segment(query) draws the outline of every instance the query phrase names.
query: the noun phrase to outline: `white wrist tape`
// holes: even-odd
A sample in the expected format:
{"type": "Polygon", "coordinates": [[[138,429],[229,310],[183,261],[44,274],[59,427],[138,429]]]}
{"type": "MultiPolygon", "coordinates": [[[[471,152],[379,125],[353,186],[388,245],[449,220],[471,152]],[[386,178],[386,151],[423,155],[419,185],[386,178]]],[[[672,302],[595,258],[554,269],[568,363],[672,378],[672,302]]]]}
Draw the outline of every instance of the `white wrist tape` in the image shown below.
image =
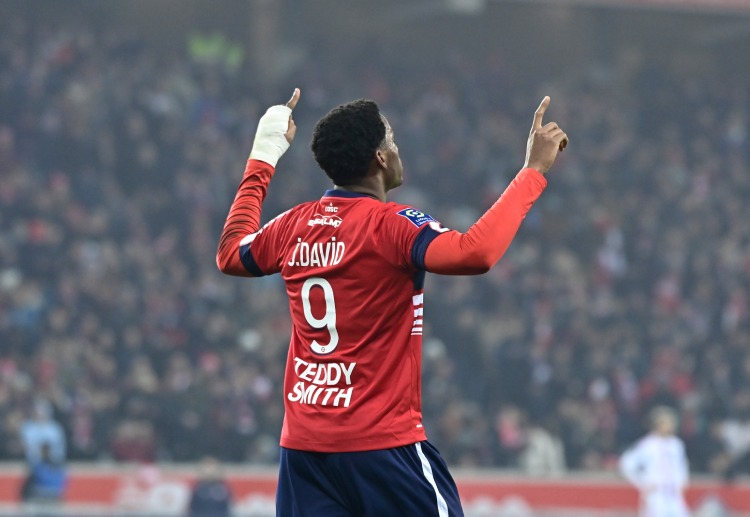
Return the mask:
{"type": "Polygon", "coordinates": [[[280,158],[290,146],[284,135],[288,129],[289,125],[289,118],[292,112],[290,108],[284,105],[276,105],[269,108],[261,118],[259,122],[250,156],[250,158],[263,161],[275,167],[280,158]]]}

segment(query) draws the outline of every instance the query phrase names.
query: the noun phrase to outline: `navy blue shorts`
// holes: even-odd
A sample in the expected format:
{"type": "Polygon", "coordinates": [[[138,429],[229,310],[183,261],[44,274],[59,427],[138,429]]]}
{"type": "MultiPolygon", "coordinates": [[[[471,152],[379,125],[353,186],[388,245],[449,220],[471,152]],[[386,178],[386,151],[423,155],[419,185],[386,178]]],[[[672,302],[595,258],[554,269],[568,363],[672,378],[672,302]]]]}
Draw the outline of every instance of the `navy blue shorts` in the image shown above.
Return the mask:
{"type": "Polygon", "coordinates": [[[456,485],[438,451],[428,441],[390,449],[347,453],[326,453],[308,452],[282,448],[276,503],[276,517],[463,517],[463,513],[456,485]]]}

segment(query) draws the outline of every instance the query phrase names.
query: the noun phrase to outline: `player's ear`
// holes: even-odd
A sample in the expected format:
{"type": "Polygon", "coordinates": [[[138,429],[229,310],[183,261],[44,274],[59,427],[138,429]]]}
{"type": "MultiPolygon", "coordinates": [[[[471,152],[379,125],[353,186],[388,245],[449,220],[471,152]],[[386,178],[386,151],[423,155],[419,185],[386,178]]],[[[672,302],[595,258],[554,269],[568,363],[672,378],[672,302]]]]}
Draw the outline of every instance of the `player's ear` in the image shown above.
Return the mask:
{"type": "Polygon", "coordinates": [[[381,149],[377,149],[375,155],[374,160],[378,168],[387,169],[387,162],[386,155],[385,151],[381,149]]]}

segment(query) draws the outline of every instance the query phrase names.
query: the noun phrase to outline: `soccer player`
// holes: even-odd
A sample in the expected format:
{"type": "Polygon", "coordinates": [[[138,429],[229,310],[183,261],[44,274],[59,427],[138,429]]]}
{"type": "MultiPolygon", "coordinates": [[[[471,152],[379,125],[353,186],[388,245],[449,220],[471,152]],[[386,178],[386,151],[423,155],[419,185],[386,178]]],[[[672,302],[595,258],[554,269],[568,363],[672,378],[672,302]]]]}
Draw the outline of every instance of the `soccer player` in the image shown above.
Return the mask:
{"type": "Polygon", "coordinates": [[[689,512],[683,496],[683,492],[688,482],[688,464],[682,439],[674,435],[677,422],[676,415],[672,409],[662,406],[652,409],[651,418],[652,431],[622,455],[619,462],[620,470],[625,478],[639,490],[641,502],[640,517],[689,517],[689,512]]]}
{"type": "Polygon", "coordinates": [[[421,414],[421,350],[424,312],[423,287],[425,272],[456,275],[484,274],[506,251],[528,210],[546,187],[545,175],[568,140],[556,123],[541,123],[550,101],[546,96],[535,113],[524,166],[502,196],[465,234],[449,230],[423,211],[386,201],[386,193],[403,183],[403,170],[392,127],[373,101],[359,100],[334,108],[315,125],[311,147],[317,163],[335,185],[319,199],[297,205],[260,228],[261,206],[278,161],[297,133],[291,114],[301,95],[297,88],[287,105],[273,106],[261,117],[244,176],[222,232],[217,257],[218,268],[226,274],[255,277],[280,273],[286,285],[293,322],[284,383],[285,416],[281,433],[281,454],[276,515],[285,517],[420,516],[463,516],[457,488],[437,450],[427,441],[421,414]]]}

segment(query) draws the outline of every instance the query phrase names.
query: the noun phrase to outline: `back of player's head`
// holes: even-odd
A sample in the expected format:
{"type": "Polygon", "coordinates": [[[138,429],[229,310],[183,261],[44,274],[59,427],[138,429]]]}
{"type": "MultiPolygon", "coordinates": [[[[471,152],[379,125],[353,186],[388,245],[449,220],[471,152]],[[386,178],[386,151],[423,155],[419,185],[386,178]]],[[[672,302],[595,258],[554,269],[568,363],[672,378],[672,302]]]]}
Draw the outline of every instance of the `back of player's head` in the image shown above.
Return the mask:
{"type": "Polygon", "coordinates": [[[349,185],[365,176],[376,151],[385,141],[386,127],[377,105],[374,101],[361,99],[335,107],[319,121],[314,129],[311,148],[318,165],[337,185],[349,185]]]}
{"type": "Polygon", "coordinates": [[[674,432],[678,419],[676,411],[669,407],[665,406],[658,406],[653,408],[649,415],[652,429],[667,434],[674,432]]]}

